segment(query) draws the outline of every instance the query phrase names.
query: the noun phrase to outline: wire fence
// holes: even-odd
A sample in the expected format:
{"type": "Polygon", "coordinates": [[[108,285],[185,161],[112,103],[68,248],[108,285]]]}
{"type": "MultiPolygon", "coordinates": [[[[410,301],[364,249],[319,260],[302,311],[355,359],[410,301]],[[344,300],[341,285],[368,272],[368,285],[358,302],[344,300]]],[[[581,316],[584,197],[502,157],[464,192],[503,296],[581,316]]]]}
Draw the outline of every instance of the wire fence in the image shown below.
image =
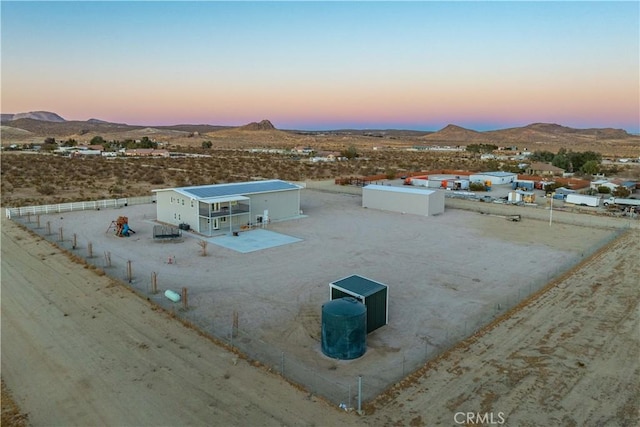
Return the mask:
{"type": "MultiPolygon", "coordinates": [[[[262,339],[259,331],[243,325],[235,308],[217,305],[214,296],[202,295],[189,296],[179,275],[164,275],[159,279],[154,272],[138,271],[135,261],[107,251],[91,242],[78,240],[77,236],[51,224],[45,217],[30,215],[12,216],[13,220],[22,224],[36,233],[109,276],[122,282],[139,295],[178,317],[198,330],[237,351],[255,365],[261,365],[312,395],[321,396],[328,401],[345,409],[357,409],[423,366],[428,361],[442,354],[466,338],[471,336],[558,277],[572,269],[582,260],[586,259],[630,228],[629,222],[617,222],[618,228],[571,259],[549,270],[538,279],[514,284],[512,291],[492,300],[470,312],[462,321],[454,325],[435,325],[434,329],[437,333],[429,340],[417,338],[414,344],[385,356],[383,369],[371,369],[358,373],[351,370],[346,376],[339,361],[329,366],[311,363],[292,351],[288,351],[262,339]],[[175,289],[183,291],[179,305],[168,298],[162,290],[175,289]]],[[[166,262],[179,262],[171,258],[166,262]]]]}

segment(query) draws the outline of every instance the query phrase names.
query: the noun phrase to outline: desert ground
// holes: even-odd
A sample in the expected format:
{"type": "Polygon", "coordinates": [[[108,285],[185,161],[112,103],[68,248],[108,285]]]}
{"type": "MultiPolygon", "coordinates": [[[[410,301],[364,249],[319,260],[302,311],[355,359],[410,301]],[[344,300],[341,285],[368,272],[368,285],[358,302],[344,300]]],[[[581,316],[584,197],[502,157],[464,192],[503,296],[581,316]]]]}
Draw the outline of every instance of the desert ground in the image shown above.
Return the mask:
{"type": "Polygon", "coordinates": [[[553,276],[579,262],[584,253],[608,240],[615,230],[603,227],[584,227],[557,223],[551,228],[546,221],[528,220],[516,222],[454,208],[435,218],[363,209],[360,195],[301,190],[301,207],[304,215],[297,219],[269,224],[265,231],[296,240],[292,243],[241,254],[217,242],[252,242],[263,229],[243,232],[237,237],[224,235],[204,239],[208,244],[206,257],[201,254],[201,236],[185,231],[181,240],[170,244],[153,241],[156,205],[151,204],[57,214],[41,215],[38,232],[57,242],[60,228],[63,232],[63,246],[69,247],[74,233],[77,244],[71,251],[77,256],[87,256],[88,241],[92,243],[92,263],[103,269],[107,274],[127,282],[144,297],[192,322],[199,328],[239,349],[244,353],[338,405],[342,403],[353,407],[359,375],[364,375],[363,398],[368,401],[437,354],[468,335],[547,283],[553,276]],[[327,357],[320,351],[321,307],[328,300],[329,283],[355,273],[389,285],[389,324],[367,335],[367,353],[356,361],[339,361],[327,357]],[[122,239],[107,231],[111,222],[123,214],[136,234],[122,239]],[[189,310],[165,298],[165,289],[180,293],[184,286],[188,291],[189,310]],[[158,293],[151,292],[151,276],[156,273],[158,293]],[[104,252],[109,252],[110,264],[105,267],[104,252]],[[133,275],[128,276],[129,261],[133,275]]]}
{"type": "MultiPolygon", "coordinates": [[[[272,225],[271,229],[299,237],[301,242],[246,255],[209,245],[212,255],[198,258],[196,241],[185,239],[182,243],[146,246],[143,223],[153,221],[153,211],[129,216],[140,225],[135,242],[104,235],[111,216],[123,214],[123,210],[101,211],[102,221],[83,229],[79,213],[65,213],[57,224],[79,232],[81,243],[92,238],[99,254],[109,246],[117,261],[142,251],[155,260],[159,278],[174,277],[177,285],[196,283],[198,277],[185,278],[185,273],[204,261],[229,295],[226,302],[221,293],[198,295],[198,287],[190,288],[193,302],[185,316],[194,324],[228,324],[231,310],[240,310],[240,327],[253,332],[237,345],[255,352],[255,343],[288,349],[286,374],[301,359],[323,377],[342,376],[353,378],[365,368],[365,387],[378,377],[380,382],[391,381],[391,388],[376,399],[366,395],[365,418],[328,409],[325,400],[316,396],[319,380],[303,393],[276,375],[279,365],[251,363],[173,320],[176,309],[160,310],[161,297],[149,295],[150,303],[139,296],[146,273],[137,273],[131,287],[116,284],[96,269],[74,263],[58,249],[3,219],[2,262],[3,378],[33,425],[68,424],[168,425],[207,424],[212,418],[220,425],[328,425],[364,423],[370,425],[455,425],[457,412],[493,413],[506,419],[506,425],[597,424],[636,425],[638,418],[638,297],[637,292],[639,232],[634,229],[599,253],[508,317],[495,303],[503,295],[516,296],[506,287],[518,277],[518,285],[541,284],[566,265],[579,262],[587,248],[611,234],[609,228],[573,226],[534,221],[512,224],[501,219],[451,209],[428,228],[429,243],[414,234],[426,224],[409,217],[410,227],[396,225],[388,212],[367,212],[367,222],[348,214],[340,224],[331,205],[359,209],[355,195],[312,194],[303,207],[308,217],[272,225]],[[335,280],[365,266],[366,276],[395,283],[391,289],[390,324],[372,334],[367,353],[358,363],[333,361],[318,353],[319,302],[327,299],[327,270],[335,280]],[[262,295],[238,285],[255,281],[243,266],[273,264],[279,257],[294,261],[280,268],[299,269],[314,263],[295,261],[301,252],[314,261],[315,241],[337,241],[337,247],[360,241],[361,251],[346,250],[350,256],[325,250],[319,269],[302,268],[303,274],[289,273],[296,285],[287,290],[285,301],[268,301],[269,291],[262,295]],[[420,282],[412,274],[422,277],[430,264],[415,255],[444,242],[434,231],[452,232],[452,243],[466,242],[475,252],[503,254],[492,260],[485,255],[459,270],[451,251],[425,252],[424,259],[438,257],[434,276],[420,282]],[[504,319],[450,352],[445,352],[447,327],[419,328],[448,321],[459,329],[475,310],[479,320],[504,319]],[[504,275],[504,253],[521,266],[515,276],[504,275]],[[401,382],[401,377],[413,371],[413,363],[438,354],[442,355],[401,382]],[[438,283],[429,287],[430,302],[421,299],[412,284],[438,283]],[[168,265],[164,256],[184,249],[176,264],[168,265]],[[240,309],[237,302],[253,299],[261,304],[240,309]],[[396,269],[391,259],[414,261],[396,269]],[[458,300],[462,307],[448,310],[443,306],[458,300]],[[328,235],[321,235],[322,225],[336,228],[328,235]],[[484,294],[472,288],[484,285],[491,290],[484,294]],[[412,358],[412,344],[423,358],[412,358]],[[410,270],[399,282],[397,271],[410,270]],[[392,240],[380,240],[379,228],[392,240]],[[130,245],[128,253],[116,245],[130,245]],[[597,393],[587,388],[598,383],[597,393]],[[95,237],[83,234],[97,229],[95,237]],[[203,311],[205,304],[217,308],[203,311]]],[[[117,276],[123,276],[122,267],[113,267],[117,276]]],[[[523,298],[531,288],[520,286],[523,298]]],[[[266,276],[279,270],[276,263],[266,276]]]]}

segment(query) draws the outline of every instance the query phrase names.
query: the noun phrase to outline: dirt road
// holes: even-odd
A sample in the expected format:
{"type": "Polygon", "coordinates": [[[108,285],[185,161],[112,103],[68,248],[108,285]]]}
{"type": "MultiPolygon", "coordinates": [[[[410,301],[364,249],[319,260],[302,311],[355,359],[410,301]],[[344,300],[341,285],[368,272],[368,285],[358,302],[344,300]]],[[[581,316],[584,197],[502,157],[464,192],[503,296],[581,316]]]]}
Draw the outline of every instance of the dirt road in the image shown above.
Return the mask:
{"type": "Polygon", "coordinates": [[[253,367],[162,313],[124,288],[72,262],[56,248],[18,228],[15,224],[2,219],[2,376],[22,411],[28,413],[31,425],[181,426],[186,425],[335,425],[356,424],[363,419],[334,409],[259,368],[253,367]]]}

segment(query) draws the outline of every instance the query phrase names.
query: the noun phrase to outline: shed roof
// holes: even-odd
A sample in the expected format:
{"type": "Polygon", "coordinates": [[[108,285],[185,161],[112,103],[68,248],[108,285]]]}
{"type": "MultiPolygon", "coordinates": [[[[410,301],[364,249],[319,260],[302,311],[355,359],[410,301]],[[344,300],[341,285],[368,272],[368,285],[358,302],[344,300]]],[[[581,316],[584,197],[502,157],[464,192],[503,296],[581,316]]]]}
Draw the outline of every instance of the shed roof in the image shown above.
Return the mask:
{"type": "Polygon", "coordinates": [[[199,186],[183,187],[155,190],[155,192],[173,190],[191,198],[200,199],[207,199],[211,198],[235,196],[260,193],[300,189],[298,185],[279,180],[267,180],[263,181],[257,181],[222,184],[218,184],[199,186]]]}
{"type": "Polygon", "coordinates": [[[517,174],[509,172],[499,171],[493,171],[491,172],[482,172],[474,174],[475,175],[482,175],[498,177],[502,177],[517,176],[517,174]]]}
{"type": "Polygon", "coordinates": [[[404,193],[417,194],[427,195],[431,194],[435,192],[435,190],[420,189],[414,188],[401,187],[391,186],[387,186],[374,184],[370,184],[363,187],[366,189],[370,189],[384,191],[400,193],[404,193]]]}
{"type": "Polygon", "coordinates": [[[379,282],[357,275],[352,275],[333,282],[331,284],[366,298],[367,297],[387,288],[388,286],[379,282]]]}

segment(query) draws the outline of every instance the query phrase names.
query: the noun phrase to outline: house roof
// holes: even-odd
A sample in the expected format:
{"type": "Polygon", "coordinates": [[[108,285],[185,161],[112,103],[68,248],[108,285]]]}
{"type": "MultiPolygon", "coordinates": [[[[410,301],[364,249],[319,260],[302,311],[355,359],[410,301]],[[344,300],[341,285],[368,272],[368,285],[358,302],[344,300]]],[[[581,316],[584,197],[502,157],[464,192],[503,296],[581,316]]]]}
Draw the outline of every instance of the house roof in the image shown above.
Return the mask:
{"type": "Polygon", "coordinates": [[[260,193],[301,189],[298,185],[279,180],[267,180],[263,181],[258,181],[198,186],[171,188],[165,189],[153,190],[154,192],[167,191],[172,190],[191,198],[198,199],[206,199],[222,197],[237,196],[260,193]]]}
{"type": "Polygon", "coordinates": [[[355,294],[366,298],[367,297],[374,294],[379,291],[387,288],[387,285],[375,281],[358,275],[353,275],[333,282],[330,284],[351,292],[355,294]]]}

